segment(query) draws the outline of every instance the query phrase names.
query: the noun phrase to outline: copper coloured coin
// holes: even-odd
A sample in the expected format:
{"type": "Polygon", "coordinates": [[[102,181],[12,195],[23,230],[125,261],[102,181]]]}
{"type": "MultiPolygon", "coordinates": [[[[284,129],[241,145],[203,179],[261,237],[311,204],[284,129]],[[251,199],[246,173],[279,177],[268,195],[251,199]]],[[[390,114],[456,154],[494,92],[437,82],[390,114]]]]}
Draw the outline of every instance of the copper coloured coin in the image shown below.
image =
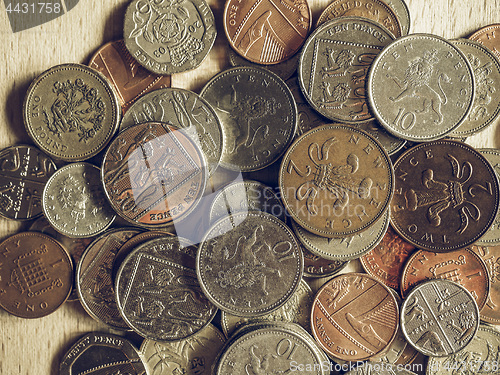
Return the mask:
{"type": "Polygon", "coordinates": [[[297,0],[293,1],[287,0],[250,0],[242,2],[241,0],[228,0],[225,5],[224,14],[224,30],[232,48],[241,55],[252,62],[262,64],[273,64],[281,62],[289,58],[298,51],[306,39],[312,24],[312,18],[310,9],[306,0],[297,0]]]}
{"type": "Polygon", "coordinates": [[[475,32],[468,38],[472,40],[478,42],[486,47],[496,55],[496,57],[500,58],[500,35],[498,35],[500,28],[500,24],[491,24],[480,29],[475,32]],[[499,38],[496,37],[499,36],[499,38]]]}
{"type": "Polygon", "coordinates": [[[24,232],[13,235],[0,243],[1,262],[0,267],[0,306],[8,312],[21,318],[39,318],[50,314],[59,308],[69,296],[73,282],[73,268],[71,259],[67,252],[58,242],[47,235],[37,232],[24,232]]]}
{"type": "Polygon", "coordinates": [[[395,338],[398,329],[399,317],[399,309],[396,299],[387,287],[369,275],[357,273],[350,273],[337,276],[323,285],[316,295],[312,310],[311,321],[313,334],[316,340],[329,356],[339,360],[352,361],[365,360],[383,352],[395,338]]]}
{"type": "Polygon", "coordinates": [[[473,245],[470,249],[479,255],[486,265],[490,281],[490,289],[486,303],[482,310],[480,311],[482,320],[488,323],[499,325],[500,323],[500,246],[479,246],[473,245]]]}
{"type": "Polygon", "coordinates": [[[207,174],[206,162],[203,154],[190,137],[181,129],[176,129],[168,124],[151,122],[136,125],[123,130],[112,142],[104,157],[102,169],[102,179],[107,196],[114,210],[124,219],[133,224],[153,228],[163,227],[179,220],[191,212],[197,205],[205,189],[207,174]]]}

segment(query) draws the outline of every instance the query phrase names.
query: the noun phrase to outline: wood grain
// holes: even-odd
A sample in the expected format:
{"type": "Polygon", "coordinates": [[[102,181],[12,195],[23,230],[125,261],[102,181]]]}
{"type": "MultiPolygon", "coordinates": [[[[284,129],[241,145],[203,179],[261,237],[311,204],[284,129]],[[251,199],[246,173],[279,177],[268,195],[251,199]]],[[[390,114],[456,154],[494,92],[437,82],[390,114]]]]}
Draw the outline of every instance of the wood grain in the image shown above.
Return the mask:
{"type": "MultiPolygon", "coordinates": [[[[69,62],[86,63],[92,54],[104,43],[121,38],[124,12],[128,2],[123,0],[106,0],[100,1],[80,0],[79,4],[67,14],[51,22],[22,32],[12,33],[3,5],[0,5],[0,48],[2,61],[0,68],[0,148],[20,143],[31,143],[24,129],[21,112],[22,102],[28,86],[33,78],[46,69],[57,64],[69,62]]],[[[68,303],[52,315],[36,320],[24,320],[0,311],[0,374],[48,374],[57,375],[59,359],[78,337],[93,330],[109,331],[106,327],[90,318],[77,303],[68,303]]],[[[469,2],[445,0],[408,0],[412,22],[411,32],[436,34],[448,38],[465,37],[482,26],[500,21],[500,0],[488,0],[469,2]]],[[[216,18],[218,34],[215,46],[198,70],[172,76],[172,86],[199,91],[211,76],[229,65],[225,53],[227,46],[221,23],[224,1],[220,0],[208,0],[216,18]]],[[[467,143],[477,147],[500,147],[500,139],[497,122],[482,133],[468,139],[467,143]]],[[[29,224],[0,219],[0,239],[27,228],[29,224]]],[[[309,0],[315,22],[323,8],[328,4],[328,0],[309,0]]],[[[346,271],[359,270],[359,263],[353,262],[346,271]]],[[[314,288],[321,283],[316,282],[314,288]]]]}

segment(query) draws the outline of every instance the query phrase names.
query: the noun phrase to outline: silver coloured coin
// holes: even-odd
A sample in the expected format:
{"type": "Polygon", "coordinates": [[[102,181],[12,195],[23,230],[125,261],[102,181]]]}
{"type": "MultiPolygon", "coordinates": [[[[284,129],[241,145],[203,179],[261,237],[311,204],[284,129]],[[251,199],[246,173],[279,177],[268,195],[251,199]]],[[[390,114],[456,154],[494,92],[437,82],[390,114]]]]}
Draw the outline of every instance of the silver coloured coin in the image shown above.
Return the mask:
{"type": "Polygon", "coordinates": [[[399,20],[403,35],[408,35],[410,31],[411,25],[411,20],[409,11],[408,6],[404,0],[387,0],[383,2],[385,2],[394,12],[399,20]]]}

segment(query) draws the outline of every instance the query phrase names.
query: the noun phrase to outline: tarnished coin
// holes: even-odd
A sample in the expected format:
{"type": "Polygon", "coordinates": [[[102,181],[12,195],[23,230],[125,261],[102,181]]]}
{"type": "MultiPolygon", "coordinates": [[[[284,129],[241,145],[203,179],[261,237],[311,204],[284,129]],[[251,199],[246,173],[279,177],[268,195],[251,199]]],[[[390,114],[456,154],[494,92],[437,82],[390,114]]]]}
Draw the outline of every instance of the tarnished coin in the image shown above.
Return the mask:
{"type": "Polygon", "coordinates": [[[49,236],[38,232],[23,232],[13,235],[0,243],[0,254],[2,254],[2,261],[0,265],[0,306],[8,312],[22,318],[39,318],[50,314],[59,308],[66,300],[70,294],[73,283],[73,268],[71,260],[66,250],[55,240],[49,236]]]}
{"type": "Polygon", "coordinates": [[[459,284],[468,290],[474,298],[480,311],[483,308],[488,298],[490,287],[490,281],[485,262],[473,251],[469,248],[464,248],[452,252],[442,253],[437,253],[421,250],[416,251],[407,261],[402,274],[401,283],[401,294],[404,299],[412,289],[414,287],[423,281],[435,279],[447,279],[459,284]]]}
{"type": "Polygon", "coordinates": [[[76,342],[63,357],[60,366],[59,374],[64,375],[83,374],[146,375],[146,369],[137,351],[131,343],[126,339],[122,337],[110,334],[94,332],[86,335],[76,342]]]}
{"type": "Polygon", "coordinates": [[[56,169],[55,163],[48,157],[35,147],[27,145],[19,145],[6,148],[0,151],[0,215],[8,219],[21,220],[27,220],[35,218],[42,214],[42,203],[41,205],[42,194],[45,184],[56,169]]]}
{"type": "Polygon", "coordinates": [[[215,25],[214,16],[208,4],[203,0],[180,0],[173,2],[169,0],[134,0],[129,3],[125,14],[124,29],[124,39],[127,50],[145,68],[155,73],[166,75],[190,70],[199,66],[212,48],[217,34],[215,25]]]}
{"type": "Polygon", "coordinates": [[[222,311],[221,318],[221,326],[226,337],[230,337],[237,329],[246,324],[262,321],[279,322],[287,322],[300,324],[304,328],[308,330],[310,329],[310,313],[314,297],[313,292],[307,283],[302,279],[298,288],[292,296],[283,306],[271,313],[254,319],[237,317],[222,311]]]}
{"type": "Polygon", "coordinates": [[[265,185],[257,181],[249,180],[240,180],[226,186],[217,193],[211,205],[209,213],[210,221],[213,222],[223,217],[230,216],[236,212],[261,211],[269,213],[275,216],[284,222],[286,219],[286,213],[281,201],[271,187],[265,185]]]}
{"type": "Polygon", "coordinates": [[[407,260],[416,249],[415,246],[405,241],[389,226],[389,227],[382,240],[375,248],[366,254],[360,257],[361,264],[366,272],[374,277],[386,285],[397,290],[400,290],[400,282],[404,266],[407,260]]]}
{"type": "Polygon", "coordinates": [[[215,110],[221,122],[225,139],[225,144],[221,159],[221,165],[226,168],[244,172],[259,170],[273,163],[283,154],[292,141],[296,130],[297,118],[297,108],[291,92],[283,81],[277,76],[267,70],[249,67],[235,67],[222,72],[213,77],[204,87],[200,94],[215,110]]]}
{"type": "Polygon", "coordinates": [[[89,66],[105,75],[114,87],[122,108],[125,113],[131,105],[141,96],[150,91],[171,86],[171,77],[167,75],[156,75],[145,69],[133,58],[127,50],[123,40],[118,40],[104,45],[92,56],[89,62],[89,66]]]}
{"type": "Polygon", "coordinates": [[[197,275],[204,292],[211,301],[222,310],[233,315],[250,318],[268,314],[285,304],[292,296],[299,285],[303,270],[303,257],[296,239],[290,229],[278,219],[266,212],[250,212],[234,213],[231,218],[227,217],[219,220],[211,227],[202,242],[197,257],[197,275]]]}
{"type": "Polygon", "coordinates": [[[153,228],[163,227],[177,222],[194,210],[204,192],[207,178],[206,162],[202,152],[184,131],[164,123],[149,122],[126,128],[113,140],[105,154],[101,171],[105,192],[114,210],[124,219],[133,224],[153,228]]]}
{"type": "Polygon", "coordinates": [[[363,131],[346,125],[326,125],[314,129],[297,139],[289,149],[282,160],[279,177],[279,185],[285,207],[297,223],[308,231],[323,237],[341,237],[352,236],[367,229],[383,216],[392,197],[394,186],[394,178],[391,161],[380,143],[363,131]]]}
{"type": "Polygon", "coordinates": [[[354,124],[363,122],[373,119],[373,115],[369,112],[367,92],[365,86],[369,70],[372,63],[381,50],[394,39],[391,33],[382,26],[368,19],[357,17],[341,17],[330,21],[318,27],[309,37],[302,50],[298,68],[299,82],[305,97],[314,109],[329,119],[340,122],[354,124]]]}
{"type": "Polygon", "coordinates": [[[399,321],[399,311],[396,299],[387,287],[369,275],[358,273],[349,273],[337,276],[324,284],[318,292],[315,298],[311,315],[311,321],[313,334],[316,340],[326,353],[334,359],[349,361],[357,361],[367,359],[385,351],[396,335],[399,321]]]}
{"type": "Polygon", "coordinates": [[[500,246],[477,246],[473,245],[470,249],[480,256],[486,265],[490,282],[490,288],[485,306],[480,310],[481,320],[491,324],[500,324],[500,246]]]}
{"type": "Polygon", "coordinates": [[[121,317],[116,303],[112,271],[115,257],[121,246],[134,236],[143,231],[141,229],[133,228],[125,228],[123,229],[112,229],[103,234],[87,247],[77,267],[76,278],[77,291],[81,302],[86,311],[96,320],[104,323],[116,329],[126,330],[130,329],[121,317]]]}
{"type": "Polygon", "coordinates": [[[356,16],[369,19],[383,26],[387,29],[396,37],[402,36],[402,29],[398,19],[393,9],[384,2],[379,0],[358,0],[354,1],[350,0],[334,0],[322,12],[316,24],[318,27],[326,22],[339,17],[352,16],[356,16]]]}
{"type": "Polygon", "coordinates": [[[250,0],[243,2],[236,0],[227,0],[224,9],[224,30],[231,46],[235,51],[250,61],[260,64],[273,64],[281,62],[289,58],[299,50],[307,37],[312,24],[312,17],[310,8],[306,0],[285,1],[267,0],[250,0]]]}
{"type": "Polygon", "coordinates": [[[379,141],[388,154],[392,156],[398,152],[406,145],[407,141],[403,139],[394,136],[389,133],[382,127],[379,124],[376,120],[356,125],[359,129],[363,130],[379,141]]]}
{"type": "Polygon", "coordinates": [[[402,31],[402,35],[408,35],[411,27],[410,13],[408,7],[408,6],[404,0],[386,0],[385,3],[393,10],[397,17],[401,27],[402,31]]]}
{"type": "Polygon", "coordinates": [[[500,29],[500,24],[493,24],[484,27],[478,30],[468,37],[474,41],[476,41],[483,45],[493,52],[497,58],[500,58],[500,39],[496,38],[497,33],[500,29]]]}
{"type": "Polygon", "coordinates": [[[395,136],[412,141],[421,142],[442,138],[459,127],[467,118],[473,106],[474,94],[474,76],[469,63],[463,53],[455,46],[443,38],[429,34],[413,34],[398,39],[385,48],[376,58],[370,71],[367,86],[371,109],[384,128],[395,136]]]}
{"type": "Polygon", "coordinates": [[[217,310],[204,295],[196,277],[195,264],[197,246],[189,246],[184,239],[177,237],[164,237],[151,240],[135,248],[126,258],[121,265],[116,276],[115,289],[118,308],[122,317],[129,326],[141,336],[155,341],[168,342],[184,339],[196,333],[206,326],[213,318],[217,310]]]}
{"type": "Polygon", "coordinates": [[[101,233],[111,225],[116,216],[106,199],[100,180],[100,169],[92,164],[81,162],[66,165],[55,172],[46,184],[42,196],[43,213],[55,230],[68,237],[77,238],[93,237],[101,233]]]}
{"type": "Polygon", "coordinates": [[[440,140],[415,146],[401,155],[394,165],[396,180],[395,193],[391,203],[391,225],[404,239],[420,248],[437,252],[446,252],[469,246],[484,235],[493,223],[498,209],[499,189],[496,173],[484,157],[470,146],[462,143],[449,140],[440,140]]]}
{"type": "Polygon", "coordinates": [[[429,281],[415,287],[404,301],[401,310],[401,327],[406,338],[413,347],[425,355],[437,357],[447,356],[457,352],[465,347],[473,338],[479,326],[479,310],[472,295],[462,286],[449,280],[439,279],[429,281]]]}
{"type": "Polygon", "coordinates": [[[331,276],[341,271],[349,262],[347,261],[331,260],[323,258],[314,254],[307,249],[303,246],[301,246],[304,258],[304,277],[313,278],[321,278],[331,276]]]}
{"type": "Polygon", "coordinates": [[[159,342],[147,339],[143,341],[140,351],[149,375],[175,375],[179,374],[190,375],[209,375],[211,372],[211,368],[216,358],[226,341],[224,335],[215,327],[210,324],[190,337],[174,342],[159,342]]]}
{"type": "Polygon", "coordinates": [[[121,108],[117,97],[111,85],[103,75],[95,70],[84,65],[76,64],[62,64],[51,68],[42,73],[33,81],[28,89],[23,105],[23,112],[24,124],[28,134],[41,150],[54,158],[69,161],[81,161],[96,155],[105,147],[118,128],[121,115],[121,108]]]}
{"type": "Polygon", "coordinates": [[[121,130],[131,126],[151,121],[156,122],[166,123],[177,128],[183,128],[188,136],[195,142],[205,155],[210,173],[213,174],[219,163],[223,149],[223,137],[221,125],[217,115],[211,105],[197,94],[191,91],[178,88],[166,88],[153,91],[141,97],[132,105],[124,116],[120,125],[121,130]]]}

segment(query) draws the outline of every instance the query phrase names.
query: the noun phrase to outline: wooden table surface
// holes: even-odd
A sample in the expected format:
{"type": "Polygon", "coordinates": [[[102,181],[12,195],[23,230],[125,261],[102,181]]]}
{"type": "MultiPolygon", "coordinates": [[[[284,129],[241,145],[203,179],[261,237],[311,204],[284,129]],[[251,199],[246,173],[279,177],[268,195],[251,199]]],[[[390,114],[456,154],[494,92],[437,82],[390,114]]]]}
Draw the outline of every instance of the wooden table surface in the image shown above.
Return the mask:
{"type": "MultiPolygon", "coordinates": [[[[122,37],[123,18],[128,0],[80,0],[76,7],[62,17],[40,26],[17,33],[11,31],[4,6],[0,5],[0,72],[0,148],[20,143],[32,143],[26,133],[22,121],[22,102],[29,84],[41,72],[54,65],[71,62],[87,63],[92,54],[103,44],[122,37]]],[[[47,374],[56,375],[61,357],[77,338],[90,331],[108,331],[104,325],[96,322],[84,312],[79,303],[67,303],[56,312],[42,319],[26,320],[12,316],[0,309],[0,375],[20,374],[41,375],[47,374]]],[[[479,28],[488,24],[500,22],[500,0],[468,1],[434,0],[408,0],[412,23],[411,33],[432,33],[448,38],[466,37],[479,28]]],[[[229,65],[226,56],[226,41],[222,26],[223,0],[208,0],[217,21],[218,36],[214,47],[202,65],[194,71],[173,75],[172,86],[189,89],[198,92],[210,77],[229,65]]],[[[497,122],[480,134],[468,139],[467,143],[475,147],[500,147],[500,135],[497,122]]],[[[0,240],[27,228],[29,224],[0,219],[0,240]]],[[[315,21],[330,0],[308,0],[315,21]]],[[[359,264],[354,262],[347,270],[359,269],[359,264]]]]}

